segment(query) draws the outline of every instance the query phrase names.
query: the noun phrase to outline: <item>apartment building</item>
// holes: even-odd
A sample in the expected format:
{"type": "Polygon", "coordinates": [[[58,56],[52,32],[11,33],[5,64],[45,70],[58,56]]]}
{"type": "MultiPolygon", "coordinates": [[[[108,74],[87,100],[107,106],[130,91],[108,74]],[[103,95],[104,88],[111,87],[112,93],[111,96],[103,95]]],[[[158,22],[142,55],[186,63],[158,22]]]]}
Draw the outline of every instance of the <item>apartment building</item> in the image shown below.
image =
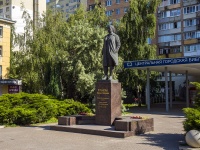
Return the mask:
{"type": "MultiPolygon", "coordinates": [[[[90,10],[94,9],[95,5],[95,0],[50,0],[47,4],[48,9],[51,9],[55,11],[62,11],[66,17],[66,20],[69,16],[69,15],[74,13],[81,3],[87,10],[91,11],[90,10]]],[[[100,0],[98,5],[105,6],[106,8],[106,12],[105,12],[107,16],[108,16],[112,19],[114,19],[118,20],[123,17],[125,13],[127,13],[129,6],[129,0],[110,0],[104,1],[106,0],[100,0]]]]}
{"type": "Polygon", "coordinates": [[[157,54],[163,58],[168,57],[180,57],[195,56],[199,56],[200,54],[200,4],[200,0],[162,0],[161,4],[160,5],[157,10],[157,30],[156,41],[155,43],[157,44],[158,48],[157,54]]]}
{"type": "Polygon", "coordinates": [[[10,66],[10,47],[11,25],[15,23],[14,21],[8,19],[0,18],[0,95],[1,95],[5,93],[18,93],[20,90],[21,84],[21,80],[13,79],[8,79],[8,69],[10,66]]]}
{"type": "MultiPolygon", "coordinates": [[[[160,5],[157,10],[157,23],[156,38],[152,42],[157,45],[157,55],[163,58],[174,58],[181,57],[200,56],[200,0],[162,0],[160,5]]],[[[177,96],[181,94],[179,91],[183,88],[179,88],[185,86],[186,80],[185,75],[179,74],[172,74],[172,81],[175,82],[175,92],[177,96]]],[[[199,78],[194,76],[189,76],[187,80],[190,82],[199,82],[199,78]]],[[[182,90],[182,95],[185,95],[186,90],[182,90]]],[[[163,77],[160,81],[166,81],[163,77]]]]}
{"type": "Polygon", "coordinates": [[[80,5],[81,3],[86,9],[87,7],[87,0],[50,0],[47,4],[47,8],[50,9],[52,9],[54,11],[59,11],[63,12],[63,13],[66,18],[66,20],[67,20],[70,14],[74,14],[74,13],[76,10],[80,5]]]}
{"type": "MultiPolygon", "coordinates": [[[[130,0],[105,0],[107,1],[103,0],[100,0],[98,5],[101,6],[99,5],[105,6],[106,10],[105,14],[111,18],[111,20],[117,20],[117,21],[123,17],[125,13],[127,13],[130,4],[129,3],[130,0]]],[[[88,8],[88,10],[92,10],[95,6],[95,0],[88,0],[87,6],[88,8]]]]}
{"type": "Polygon", "coordinates": [[[23,10],[21,9],[22,3],[27,11],[30,15],[33,20],[34,24],[35,25],[36,25],[38,18],[38,17],[42,15],[42,13],[46,12],[46,0],[0,0],[0,16],[7,19],[12,19],[10,20],[16,21],[15,26],[15,32],[18,34],[23,34],[24,32],[25,23],[22,18],[23,10]]]}

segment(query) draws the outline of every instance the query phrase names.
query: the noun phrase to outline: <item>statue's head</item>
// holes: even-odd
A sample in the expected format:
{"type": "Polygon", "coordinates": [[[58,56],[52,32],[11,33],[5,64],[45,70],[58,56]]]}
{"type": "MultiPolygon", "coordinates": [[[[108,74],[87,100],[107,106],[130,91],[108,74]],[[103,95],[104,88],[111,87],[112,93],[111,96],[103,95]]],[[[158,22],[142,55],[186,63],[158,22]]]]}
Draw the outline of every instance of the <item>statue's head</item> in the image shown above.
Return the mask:
{"type": "Polygon", "coordinates": [[[115,29],[113,25],[108,25],[107,28],[108,32],[111,33],[115,33],[115,29]]]}

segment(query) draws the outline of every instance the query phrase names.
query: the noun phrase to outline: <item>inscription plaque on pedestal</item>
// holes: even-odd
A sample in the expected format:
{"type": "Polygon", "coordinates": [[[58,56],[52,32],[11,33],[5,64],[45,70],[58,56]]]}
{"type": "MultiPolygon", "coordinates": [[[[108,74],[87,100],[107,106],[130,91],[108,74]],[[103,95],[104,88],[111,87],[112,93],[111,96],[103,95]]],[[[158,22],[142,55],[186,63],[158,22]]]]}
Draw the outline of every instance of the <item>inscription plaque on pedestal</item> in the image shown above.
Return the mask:
{"type": "Polygon", "coordinates": [[[101,80],[103,81],[98,81],[96,84],[96,91],[95,95],[96,101],[96,108],[95,123],[101,125],[112,125],[116,117],[122,116],[121,115],[121,83],[115,82],[108,80],[101,80]]]}

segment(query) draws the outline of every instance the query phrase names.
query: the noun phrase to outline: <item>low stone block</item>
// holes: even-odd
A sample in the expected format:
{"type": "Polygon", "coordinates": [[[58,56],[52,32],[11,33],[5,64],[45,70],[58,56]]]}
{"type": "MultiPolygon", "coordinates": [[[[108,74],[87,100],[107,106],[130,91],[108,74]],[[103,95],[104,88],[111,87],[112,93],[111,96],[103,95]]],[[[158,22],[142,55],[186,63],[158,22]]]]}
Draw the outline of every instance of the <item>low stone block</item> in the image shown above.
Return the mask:
{"type": "Polygon", "coordinates": [[[130,123],[130,131],[134,131],[136,135],[137,134],[142,134],[146,132],[153,131],[154,129],[154,125],[153,118],[148,118],[150,119],[144,119],[146,120],[141,119],[140,121],[140,119],[136,120],[132,120],[130,123]]]}
{"type": "Polygon", "coordinates": [[[69,126],[72,125],[76,125],[76,117],[65,116],[61,116],[59,117],[58,118],[58,125],[65,125],[69,126]]]}
{"type": "Polygon", "coordinates": [[[120,131],[130,131],[130,121],[124,120],[115,120],[115,124],[114,122],[115,126],[115,130],[120,131]]]}
{"type": "Polygon", "coordinates": [[[93,124],[95,124],[95,116],[80,116],[82,117],[78,117],[76,121],[76,124],[79,125],[93,124]]]}
{"type": "Polygon", "coordinates": [[[146,120],[140,119],[130,119],[124,118],[126,119],[119,120],[115,120],[115,130],[122,131],[133,131],[135,135],[136,134],[142,134],[146,132],[153,131],[154,129],[154,125],[153,118],[145,119],[146,120]]]}

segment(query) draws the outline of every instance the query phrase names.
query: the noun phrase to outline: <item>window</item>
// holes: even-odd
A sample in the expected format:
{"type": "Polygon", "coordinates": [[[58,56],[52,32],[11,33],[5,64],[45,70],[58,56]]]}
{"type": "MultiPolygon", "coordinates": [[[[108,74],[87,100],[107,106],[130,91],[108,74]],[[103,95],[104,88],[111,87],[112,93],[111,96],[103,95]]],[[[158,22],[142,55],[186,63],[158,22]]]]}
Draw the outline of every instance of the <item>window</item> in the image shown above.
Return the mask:
{"type": "Polygon", "coordinates": [[[150,38],[147,38],[147,42],[148,44],[152,44],[152,42],[150,38]]]}
{"type": "Polygon", "coordinates": [[[172,22],[174,23],[170,23],[170,29],[174,29],[182,27],[181,26],[181,22],[172,22]]]}
{"type": "Polygon", "coordinates": [[[0,13],[3,13],[3,9],[0,9],[0,13]]]}
{"type": "Polygon", "coordinates": [[[69,0],[69,3],[73,3],[78,1],[77,0],[69,0]]]}
{"type": "Polygon", "coordinates": [[[128,12],[128,8],[126,6],[124,9],[124,13],[127,13],[128,12]]]}
{"type": "Polygon", "coordinates": [[[164,54],[164,51],[161,47],[159,50],[159,54],[161,55],[164,54]]]}
{"type": "Polygon", "coordinates": [[[177,22],[174,22],[173,24],[174,28],[177,28],[177,22]]]}
{"type": "Polygon", "coordinates": [[[6,7],[6,12],[8,12],[10,10],[9,7],[6,7]]]}
{"type": "Polygon", "coordinates": [[[108,11],[106,11],[106,15],[109,16],[113,15],[112,14],[112,11],[110,10],[108,11]]]}
{"type": "Polygon", "coordinates": [[[123,0],[126,2],[128,2],[128,0],[123,0]]]}
{"type": "Polygon", "coordinates": [[[181,40],[181,35],[179,34],[175,34],[173,40],[174,41],[181,40]]]}
{"type": "Polygon", "coordinates": [[[170,46],[169,48],[159,48],[159,53],[160,55],[165,54],[171,53],[169,54],[180,53],[181,51],[181,47],[180,46],[176,46],[174,47],[170,46]]]}
{"type": "Polygon", "coordinates": [[[184,7],[184,14],[192,13],[196,12],[200,10],[200,4],[192,6],[184,7]]]}
{"type": "Polygon", "coordinates": [[[0,46],[0,57],[2,57],[2,46],[0,46]]]}
{"type": "Polygon", "coordinates": [[[5,15],[7,16],[5,17],[10,19],[10,15],[5,15]]]}
{"type": "Polygon", "coordinates": [[[3,1],[0,1],[0,5],[3,5],[3,1]]]}
{"type": "Polygon", "coordinates": [[[159,48],[159,53],[160,55],[164,54],[168,54],[170,50],[169,48],[159,48]]]}
{"type": "Polygon", "coordinates": [[[170,0],[170,4],[176,4],[180,3],[180,0],[170,0]]]}
{"type": "Polygon", "coordinates": [[[91,4],[93,5],[89,5],[89,11],[93,10],[95,8],[95,4],[91,4]]]}
{"type": "Polygon", "coordinates": [[[105,2],[106,7],[107,6],[111,6],[112,4],[112,0],[108,0],[106,1],[105,2]]]}
{"type": "Polygon", "coordinates": [[[10,0],[6,0],[6,4],[9,4],[10,0]]]}
{"type": "Polygon", "coordinates": [[[163,30],[174,29],[182,27],[181,26],[181,22],[179,21],[180,22],[175,22],[169,23],[159,24],[158,28],[159,26],[159,30],[163,30]]]}
{"type": "Polygon", "coordinates": [[[170,13],[170,17],[179,16],[180,16],[181,10],[179,9],[174,9],[176,10],[171,10],[170,13]]]}
{"type": "Polygon", "coordinates": [[[200,31],[197,31],[196,34],[196,38],[198,38],[199,40],[200,36],[200,31]]]}
{"type": "Polygon", "coordinates": [[[188,45],[184,46],[184,51],[187,52],[192,52],[196,51],[200,49],[200,44],[194,44],[192,45],[188,45]]]}
{"type": "Polygon", "coordinates": [[[2,66],[0,64],[0,79],[2,79],[2,66]]]}
{"type": "Polygon", "coordinates": [[[74,6],[69,6],[69,10],[71,11],[74,10],[74,6]]]}
{"type": "Polygon", "coordinates": [[[3,37],[3,28],[4,27],[0,26],[0,37],[3,37]]]}
{"type": "Polygon", "coordinates": [[[66,6],[69,6],[69,3],[67,3],[66,6]]]}
{"type": "Polygon", "coordinates": [[[167,35],[158,37],[158,43],[168,42],[181,40],[181,34],[175,34],[173,35],[167,35]]]}
{"type": "Polygon", "coordinates": [[[159,7],[163,7],[169,5],[169,1],[167,0],[162,0],[159,7]]]}
{"type": "Polygon", "coordinates": [[[169,24],[160,24],[159,26],[159,30],[164,30],[169,29],[169,24]]]}
{"type": "Polygon", "coordinates": [[[116,22],[117,24],[120,23],[120,19],[116,19],[116,22]]]}
{"type": "Polygon", "coordinates": [[[116,0],[116,4],[120,4],[120,0],[116,0]]]}
{"type": "Polygon", "coordinates": [[[167,13],[168,12],[164,11],[158,14],[159,16],[159,18],[166,18],[167,17],[167,13]]]}
{"type": "Polygon", "coordinates": [[[195,34],[197,33],[193,32],[186,32],[188,33],[184,33],[184,38],[185,40],[195,38],[196,37],[195,34]]]}
{"type": "Polygon", "coordinates": [[[195,26],[197,24],[197,20],[195,19],[187,19],[189,20],[185,20],[184,23],[184,27],[195,26]]]}
{"type": "Polygon", "coordinates": [[[120,13],[120,9],[118,9],[120,8],[116,9],[116,14],[119,15],[120,13]]]}

